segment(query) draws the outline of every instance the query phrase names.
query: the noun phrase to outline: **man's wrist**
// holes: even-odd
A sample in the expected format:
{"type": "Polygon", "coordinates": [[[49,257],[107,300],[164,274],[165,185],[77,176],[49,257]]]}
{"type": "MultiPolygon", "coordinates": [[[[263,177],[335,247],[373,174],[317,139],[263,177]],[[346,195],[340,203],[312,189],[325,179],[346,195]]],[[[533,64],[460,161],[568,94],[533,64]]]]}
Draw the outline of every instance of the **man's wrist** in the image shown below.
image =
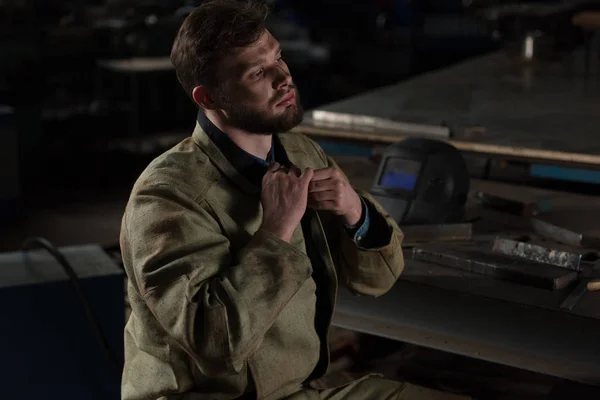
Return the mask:
{"type": "Polygon", "coordinates": [[[342,217],[345,226],[350,229],[356,228],[359,224],[362,219],[363,215],[365,211],[364,209],[363,202],[357,194],[357,203],[358,203],[357,207],[353,207],[353,209],[342,217]]]}
{"type": "Polygon", "coordinates": [[[281,227],[278,227],[263,223],[261,227],[264,230],[270,233],[284,241],[290,243],[293,235],[293,230],[285,229],[281,227]]]}

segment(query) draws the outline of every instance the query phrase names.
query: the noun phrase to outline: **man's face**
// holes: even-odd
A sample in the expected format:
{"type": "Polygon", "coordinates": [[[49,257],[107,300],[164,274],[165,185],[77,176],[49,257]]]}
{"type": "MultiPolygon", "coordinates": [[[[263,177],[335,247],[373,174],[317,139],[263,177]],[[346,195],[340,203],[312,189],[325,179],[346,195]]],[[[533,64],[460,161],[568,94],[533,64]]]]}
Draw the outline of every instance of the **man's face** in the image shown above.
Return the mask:
{"type": "Polygon", "coordinates": [[[281,57],[281,51],[278,41],[266,30],[255,43],[247,47],[234,49],[231,53],[224,58],[220,66],[221,85],[216,92],[214,100],[218,108],[222,109],[228,119],[228,124],[251,133],[260,134],[269,134],[280,133],[288,131],[300,123],[303,117],[303,112],[296,87],[293,83],[288,67],[281,57]]]}

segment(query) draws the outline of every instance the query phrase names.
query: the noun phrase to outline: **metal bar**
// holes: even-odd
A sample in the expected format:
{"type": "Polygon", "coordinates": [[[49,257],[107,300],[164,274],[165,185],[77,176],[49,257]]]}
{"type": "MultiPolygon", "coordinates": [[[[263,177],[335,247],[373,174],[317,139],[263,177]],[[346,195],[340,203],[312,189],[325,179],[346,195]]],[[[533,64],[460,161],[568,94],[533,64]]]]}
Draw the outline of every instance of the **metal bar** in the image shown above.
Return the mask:
{"type": "Polygon", "coordinates": [[[581,254],[567,252],[554,249],[549,249],[542,246],[500,238],[496,238],[493,244],[492,252],[498,253],[539,263],[553,265],[558,267],[565,268],[575,271],[580,271],[581,254]]]}
{"type": "Polygon", "coordinates": [[[551,211],[552,207],[552,200],[548,198],[528,202],[524,202],[495,195],[488,193],[478,191],[474,193],[475,199],[481,202],[484,206],[516,215],[527,217],[535,216],[543,212],[551,211]]]}
{"type": "MultiPolygon", "coordinates": [[[[524,160],[528,162],[536,161],[541,162],[560,162],[583,167],[597,167],[600,163],[600,155],[571,151],[550,150],[521,147],[517,148],[505,145],[484,143],[462,140],[447,140],[461,152],[477,154],[504,160],[524,160]]],[[[292,129],[292,132],[300,133],[313,137],[323,137],[331,139],[359,141],[368,143],[387,144],[397,143],[408,136],[392,132],[378,132],[371,128],[340,126],[314,121],[310,118],[305,118],[304,122],[292,129]]]]}
{"type": "Polygon", "coordinates": [[[562,289],[577,279],[577,273],[564,268],[560,268],[552,265],[545,265],[531,262],[527,260],[517,260],[508,258],[503,255],[472,250],[428,246],[423,248],[413,248],[412,259],[427,262],[431,262],[449,267],[513,282],[553,290],[562,289]]]}
{"type": "Polygon", "coordinates": [[[419,225],[400,225],[400,227],[405,236],[405,241],[406,243],[430,241],[458,241],[463,240],[468,241],[472,239],[473,225],[470,223],[460,223],[458,224],[441,224],[419,225]]]}
{"type": "Polygon", "coordinates": [[[577,247],[582,247],[583,234],[572,231],[535,218],[531,218],[530,221],[533,231],[539,236],[572,246],[577,247]]]}
{"type": "Polygon", "coordinates": [[[577,248],[593,248],[600,247],[600,238],[586,235],[580,232],[576,232],[566,228],[532,217],[523,217],[502,212],[498,210],[489,209],[485,211],[484,218],[491,221],[496,225],[508,230],[529,231],[542,238],[565,244],[577,248]]]}
{"type": "Polygon", "coordinates": [[[579,301],[584,294],[588,291],[588,280],[584,280],[579,283],[567,297],[560,306],[560,308],[568,310],[572,310],[579,301]]]}
{"type": "Polygon", "coordinates": [[[406,135],[431,136],[446,139],[450,138],[451,132],[448,127],[440,125],[424,124],[396,121],[389,119],[363,115],[333,112],[320,110],[314,110],[311,114],[312,119],[315,126],[330,127],[328,128],[344,127],[374,129],[385,131],[391,131],[406,135]]]}

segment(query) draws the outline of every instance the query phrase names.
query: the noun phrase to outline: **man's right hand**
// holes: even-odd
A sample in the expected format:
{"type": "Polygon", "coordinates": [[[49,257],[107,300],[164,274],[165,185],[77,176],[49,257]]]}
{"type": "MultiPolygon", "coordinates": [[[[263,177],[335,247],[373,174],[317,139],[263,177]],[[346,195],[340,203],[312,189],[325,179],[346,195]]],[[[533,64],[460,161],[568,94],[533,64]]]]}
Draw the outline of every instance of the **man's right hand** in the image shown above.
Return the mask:
{"type": "Polygon", "coordinates": [[[262,228],[274,234],[285,241],[290,242],[293,233],[300,222],[306,210],[308,193],[308,186],[314,174],[313,170],[308,168],[303,172],[293,165],[289,170],[280,170],[280,165],[276,162],[270,165],[262,181],[262,187],[261,200],[263,208],[263,217],[262,228]]]}

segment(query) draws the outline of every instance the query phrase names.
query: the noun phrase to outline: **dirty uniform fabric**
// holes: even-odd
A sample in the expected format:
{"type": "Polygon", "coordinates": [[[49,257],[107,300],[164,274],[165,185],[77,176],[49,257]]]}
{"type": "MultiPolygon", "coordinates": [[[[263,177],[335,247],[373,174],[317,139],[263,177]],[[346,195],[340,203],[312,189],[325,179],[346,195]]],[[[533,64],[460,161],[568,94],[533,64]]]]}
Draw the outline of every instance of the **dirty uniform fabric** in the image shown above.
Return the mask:
{"type": "MultiPolygon", "coordinates": [[[[250,175],[262,176],[257,164],[241,173],[198,122],[193,135],[154,160],[140,176],[134,185],[122,220],[121,247],[127,276],[131,313],[125,329],[125,363],[122,382],[122,396],[124,400],[277,399],[300,393],[323,393],[373,379],[341,373],[324,375],[328,365],[327,333],[335,302],[338,281],[357,294],[377,297],[388,291],[402,271],[401,230],[367,193],[360,193],[369,214],[369,232],[365,235],[374,245],[367,247],[353,236],[353,232],[330,213],[308,210],[289,244],[261,228],[260,184],[250,175]]],[[[313,141],[298,134],[287,133],[273,137],[274,158],[284,157],[299,168],[337,167],[313,141]]]]}
{"type": "MultiPolygon", "coordinates": [[[[309,378],[321,376],[327,370],[329,351],[326,340],[331,314],[333,306],[330,296],[329,280],[326,274],[326,267],[312,239],[310,224],[312,210],[307,210],[301,222],[302,235],[304,239],[305,250],[312,266],[312,272],[311,277],[314,281],[316,286],[315,293],[316,297],[315,312],[315,328],[320,340],[320,353],[319,362],[309,378]]],[[[282,166],[290,167],[291,163],[277,136],[273,137],[271,148],[265,161],[242,150],[208,119],[203,112],[199,112],[197,121],[200,127],[239,173],[255,185],[261,187],[263,177],[270,163],[276,161],[282,166]]],[[[389,241],[389,232],[385,218],[374,218],[373,229],[369,229],[371,225],[368,206],[362,197],[363,211],[360,221],[353,227],[345,227],[348,234],[352,236],[355,243],[371,248],[374,243],[389,241]]]]}
{"type": "Polygon", "coordinates": [[[408,383],[399,382],[383,378],[379,376],[366,376],[341,387],[332,389],[327,389],[318,391],[309,389],[295,393],[284,400],[466,400],[471,398],[469,397],[430,389],[408,383]]]}

